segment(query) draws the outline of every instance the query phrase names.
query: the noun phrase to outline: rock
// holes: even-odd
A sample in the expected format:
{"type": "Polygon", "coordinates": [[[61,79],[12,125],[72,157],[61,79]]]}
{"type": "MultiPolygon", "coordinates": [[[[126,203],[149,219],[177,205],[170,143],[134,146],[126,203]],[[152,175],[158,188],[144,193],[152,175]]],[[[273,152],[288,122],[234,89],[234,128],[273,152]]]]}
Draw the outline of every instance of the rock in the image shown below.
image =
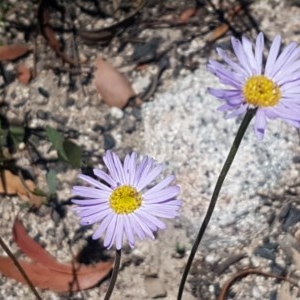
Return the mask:
{"type": "Polygon", "coordinates": [[[113,136],[109,133],[105,133],[103,134],[104,144],[104,149],[107,150],[112,149],[116,144],[116,142],[113,136]]]}
{"type": "Polygon", "coordinates": [[[165,298],[167,296],[167,292],[164,286],[164,285],[159,278],[149,277],[145,277],[144,282],[145,289],[147,293],[151,299],[165,298]]]}

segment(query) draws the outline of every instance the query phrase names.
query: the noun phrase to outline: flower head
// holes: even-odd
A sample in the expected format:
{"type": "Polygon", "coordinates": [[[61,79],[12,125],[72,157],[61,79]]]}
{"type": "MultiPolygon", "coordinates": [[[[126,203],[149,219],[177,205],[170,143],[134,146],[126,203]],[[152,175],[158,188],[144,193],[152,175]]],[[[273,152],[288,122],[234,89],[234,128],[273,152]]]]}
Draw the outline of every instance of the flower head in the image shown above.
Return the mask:
{"type": "Polygon", "coordinates": [[[175,178],[172,174],[157,184],[147,189],[147,186],[152,183],[163,170],[163,166],[160,164],[156,165],[154,160],[146,156],[139,162],[136,153],[126,155],[123,164],[115,153],[107,151],[103,158],[105,164],[109,172],[107,173],[98,169],[94,169],[94,175],[101,180],[96,180],[91,177],[82,174],[78,177],[94,187],[74,186],[72,190],[73,194],[86,199],[73,199],[72,202],[78,206],[75,209],[81,219],[79,224],[87,225],[98,223],[99,225],[93,235],[93,239],[97,239],[105,233],[104,246],[110,248],[115,244],[117,249],[122,249],[123,237],[125,235],[130,246],[134,248],[136,235],[141,241],[147,237],[154,239],[153,233],[158,229],[165,229],[165,224],[157,218],[173,218],[178,215],[178,211],[181,206],[181,201],[176,198],[180,191],[179,185],[171,185],[175,178]]]}
{"type": "Polygon", "coordinates": [[[245,113],[248,108],[256,108],[255,123],[255,132],[259,140],[263,138],[267,124],[267,119],[274,119],[279,118],[288,123],[298,128],[300,127],[300,48],[297,43],[293,42],[288,45],[281,51],[281,36],[276,36],[271,46],[267,59],[264,61],[264,37],[261,32],[257,37],[255,46],[244,36],[241,41],[234,38],[230,39],[236,59],[231,59],[222,49],[218,48],[217,51],[227,65],[211,60],[208,65],[208,70],[217,76],[223,84],[231,86],[231,89],[222,89],[208,88],[209,93],[225,103],[219,107],[219,111],[232,111],[226,117],[233,117],[245,113]]]}

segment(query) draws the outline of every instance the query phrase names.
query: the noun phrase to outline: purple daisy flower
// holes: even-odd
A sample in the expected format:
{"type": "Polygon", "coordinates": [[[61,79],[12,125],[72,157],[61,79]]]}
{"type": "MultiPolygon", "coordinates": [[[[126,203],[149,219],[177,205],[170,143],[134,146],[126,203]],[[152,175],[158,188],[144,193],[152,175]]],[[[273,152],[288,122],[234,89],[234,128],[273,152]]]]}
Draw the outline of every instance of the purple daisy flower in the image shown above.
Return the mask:
{"type": "Polygon", "coordinates": [[[208,65],[208,70],[217,76],[223,84],[231,86],[231,89],[221,89],[209,88],[208,93],[225,102],[217,109],[221,111],[232,111],[226,117],[231,117],[244,114],[248,108],[256,108],[255,123],[255,132],[258,138],[262,140],[267,124],[267,119],[274,119],[279,118],[288,123],[298,128],[300,128],[300,48],[297,43],[293,42],[280,51],[281,45],[281,37],[277,35],[272,43],[266,62],[263,58],[264,44],[264,37],[261,32],[257,37],[255,46],[244,36],[241,41],[235,38],[230,39],[236,59],[232,59],[220,48],[216,49],[218,53],[227,65],[211,60],[208,65]]]}
{"type": "Polygon", "coordinates": [[[174,175],[169,176],[157,184],[148,189],[146,187],[162,172],[163,168],[162,164],[155,165],[155,161],[147,156],[143,157],[139,163],[136,152],[126,156],[123,164],[115,153],[107,151],[103,158],[105,164],[110,174],[98,169],[93,169],[94,173],[101,181],[96,180],[91,177],[82,174],[78,177],[94,187],[74,186],[72,190],[73,194],[86,199],[73,199],[72,202],[78,206],[74,209],[81,219],[79,224],[86,225],[100,223],[93,235],[93,239],[99,239],[105,232],[104,245],[109,249],[115,244],[117,250],[122,248],[124,234],[130,246],[134,248],[136,236],[143,241],[147,236],[153,239],[155,238],[153,232],[159,229],[163,229],[167,226],[157,218],[173,218],[178,216],[178,211],[181,206],[182,202],[176,198],[180,191],[179,185],[170,185],[175,179],[174,175]]]}

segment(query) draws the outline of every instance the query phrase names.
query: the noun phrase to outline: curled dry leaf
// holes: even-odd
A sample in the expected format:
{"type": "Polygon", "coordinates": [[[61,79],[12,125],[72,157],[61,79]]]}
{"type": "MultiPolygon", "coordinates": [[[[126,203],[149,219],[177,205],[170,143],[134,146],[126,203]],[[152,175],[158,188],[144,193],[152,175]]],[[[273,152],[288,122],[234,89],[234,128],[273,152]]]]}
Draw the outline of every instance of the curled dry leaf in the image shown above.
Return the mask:
{"type": "Polygon", "coordinates": [[[6,45],[0,46],[0,61],[7,61],[14,60],[26,54],[32,50],[32,48],[30,45],[26,44],[13,44],[11,45],[6,45]]]}
{"type": "MultiPolygon", "coordinates": [[[[50,289],[57,292],[66,292],[77,291],[90,288],[94,286],[106,277],[112,269],[112,262],[100,262],[95,265],[86,265],[75,263],[69,264],[65,263],[63,264],[59,262],[53,257],[28,235],[22,223],[19,219],[16,219],[13,228],[14,238],[16,242],[21,249],[32,261],[19,260],[19,262],[33,284],[42,289],[50,289]]],[[[6,276],[14,279],[23,283],[25,282],[22,276],[16,268],[10,258],[6,257],[0,257],[0,272],[6,276]]]]}
{"type": "Polygon", "coordinates": [[[0,194],[3,194],[11,196],[13,195],[17,195],[21,198],[25,200],[30,202],[30,204],[36,207],[40,207],[43,202],[45,201],[45,197],[39,196],[34,194],[36,187],[33,181],[28,179],[24,180],[19,177],[8,170],[3,170],[0,174],[0,194]]]}
{"type": "Polygon", "coordinates": [[[99,57],[96,61],[97,68],[95,72],[95,85],[97,90],[101,96],[104,102],[110,106],[114,106],[119,108],[123,108],[127,103],[131,97],[135,96],[135,93],[130,83],[126,77],[118,71],[111,65],[100,58],[99,57]]]}
{"type": "MultiPolygon", "coordinates": [[[[204,39],[207,42],[213,42],[225,35],[226,33],[229,29],[229,24],[227,23],[223,23],[205,36],[204,39]]],[[[240,5],[238,5],[232,9],[229,13],[228,18],[227,17],[228,22],[231,22],[236,15],[242,10],[242,6],[240,5]]]]}
{"type": "Polygon", "coordinates": [[[182,12],[179,18],[179,21],[182,23],[186,23],[190,18],[195,16],[197,14],[198,10],[195,6],[194,8],[188,8],[182,12]]]}
{"type": "Polygon", "coordinates": [[[20,83],[27,85],[31,79],[32,74],[29,68],[23,63],[18,65],[17,64],[16,71],[16,75],[20,83]]]}
{"type": "Polygon", "coordinates": [[[67,56],[62,50],[62,46],[58,39],[57,38],[55,33],[50,24],[51,14],[52,9],[59,10],[60,7],[58,6],[56,1],[42,0],[40,0],[39,3],[37,11],[37,16],[38,20],[39,28],[43,36],[48,43],[49,45],[54,51],[63,61],[72,65],[77,65],[80,63],[76,61],[75,61],[67,56]]]}

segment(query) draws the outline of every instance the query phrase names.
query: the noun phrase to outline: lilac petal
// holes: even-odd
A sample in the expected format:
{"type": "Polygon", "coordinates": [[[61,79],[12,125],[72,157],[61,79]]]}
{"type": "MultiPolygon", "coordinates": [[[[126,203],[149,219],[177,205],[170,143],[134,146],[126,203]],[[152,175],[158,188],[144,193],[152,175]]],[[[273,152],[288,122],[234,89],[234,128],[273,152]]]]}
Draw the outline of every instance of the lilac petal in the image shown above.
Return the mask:
{"type": "Polygon", "coordinates": [[[166,224],[161,221],[157,218],[147,213],[146,208],[145,210],[141,209],[137,211],[136,214],[140,215],[141,219],[149,221],[148,222],[148,224],[152,224],[153,231],[154,230],[158,229],[156,228],[164,229],[166,228],[166,224]]]}
{"type": "Polygon", "coordinates": [[[146,235],[139,223],[140,222],[137,222],[135,218],[132,216],[135,214],[131,214],[130,217],[130,224],[132,229],[135,235],[136,234],[140,240],[144,240],[146,236],[146,235]]]}
{"type": "Polygon", "coordinates": [[[131,158],[129,154],[128,153],[125,157],[123,165],[124,174],[126,183],[129,184],[130,184],[130,179],[131,171],[130,166],[131,158]]]}
{"type": "Polygon", "coordinates": [[[99,239],[107,229],[108,225],[110,224],[111,220],[114,216],[114,214],[112,213],[110,214],[108,214],[102,221],[99,226],[94,233],[92,237],[95,241],[95,239],[99,239]]]}
{"type": "Polygon", "coordinates": [[[103,160],[109,171],[111,176],[112,177],[115,182],[116,180],[117,185],[121,183],[121,179],[119,178],[117,170],[115,165],[114,162],[113,156],[111,151],[108,150],[104,156],[103,155],[103,160]]]}
{"type": "Polygon", "coordinates": [[[151,194],[155,192],[159,191],[163,189],[167,186],[173,181],[175,180],[175,176],[173,175],[171,175],[169,176],[153,187],[144,193],[143,196],[147,198],[147,197],[151,197],[151,194]]]}
{"type": "Polygon", "coordinates": [[[283,119],[284,122],[288,123],[288,124],[293,126],[297,128],[300,128],[300,121],[295,121],[283,119]]]}
{"type": "Polygon", "coordinates": [[[116,228],[116,239],[115,237],[116,243],[116,249],[118,249],[118,250],[122,248],[123,235],[124,229],[124,222],[123,217],[122,215],[118,215],[117,219],[116,228]]]}
{"type": "Polygon", "coordinates": [[[235,54],[243,68],[246,70],[248,75],[253,75],[252,69],[247,56],[244,51],[243,47],[240,41],[237,39],[233,37],[231,39],[232,46],[235,54]]]}
{"type": "Polygon", "coordinates": [[[248,73],[238,64],[229,58],[229,57],[223,49],[219,48],[217,48],[217,52],[222,58],[235,72],[240,73],[246,76],[248,76],[248,73]]]}
{"type": "Polygon", "coordinates": [[[272,69],[278,56],[279,51],[281,44],[281,38],[280,36],[276,36],[272,43],[267,60],[264,74],[271,77],[272,69]]]}
{"type": "Polygon", "coordinates": [[[108,210],[103,210],[103,211],[92,214],[88,216],[84,217],[81,218],[80,223],[82,225],[88,225],[101,222],[101,221],[109,215],[110,215],[110,211],[108,210]]]}
{"type": "Polygon", "coordinates": [[[160,205],[156,205],[148,209],[148,213],[156,217],[169,218],[173,218],[179,215],[178,211],[174,210],[171,210],[161,209],[160,205]]]}
{"type": "Polygon", "coordinates": [[[137,186],[136,187],[138,191],[140,191],[150,183],[161,173],[163,169],[163,165],[161,164],[160,164],[156,166],[149,174],[141,176],[141,178],[137,186]]]}
{"type": "Polygon", "coordinates": [[[213,96],[220,99],[225,99],[225,100],[229,99],[233,99],[240,98],[242,94],[240,89],[229,90],[227,89],[221,89],[207,88],[208,92],[213,96]]]}
{"type": "Polygon", "coordinates": [[[119,217],[115,214],[114,214],[107,228],[107,229],[103,243],[104,247],[105,247],[108,249],[110,249],[112,246],[115,240],[116,232],[117,228],[116,230],[117,217],[119,217]]]}
{"type": "Polygon", "coordinates": [[[134,183],[136,171],[136,163],[137,157],[136,153],[133,152],[130,157],[130,160],[128,164],[129,178],[129,185],[133,185],[134,183]]]}
{"type": "Polygon", "coordinates": [[[140,228],[144,233],[145,234],[151,238],[151,239],[155,239],[155,238],[152,231],[151,230],[137,215],[133,213],[134,214],[131,214],[132,221],[133,219],[137,225],[138,224],[140,228]]]}
{"type": "Polygon", "coordinates": [[[207,67],[208,71],[209,71],[217,76],[222,83],[226,84],[231,85],[237,88],[241,88],[242,85],[245,79],[245,77],[240,75],[240,74],[233,72],[224,68],[223,65],[215,61],[211,60],[208,65],[207,67]]]}
{"type": "Polygon", "coordinates": [[[92,185],[102,190],[107,190],[105,191],[111,192],[112,190],[112,189],[98,181],[94,179],[89,176],[82,174],[78,175],[79,178],[92,185]]]}
{"type": "Polygon", "coordinates": [[[272,76],[272,77],[276,75],[276,73],[280,71],[280,69],[287,65],[289,61],[293,61],[295,57],[294,54],[295,50],[297,46],[297,43],[291,43],[283,49],[283,50],[279,56],[274,66],[270,75],[272,76]]]}
{"type": "Polygon", "coordinates": [[[259,33],[259,35],[257,36],[255,48],[255,58],[257,66],[257,75],[261,75],[262,73],[262,67],[263,57],[264,41],[264,37],[263,33],[259,33]]]}
{"type": "Polygon", "coordinates": [[[149,170],[152,167],[153,161],[146,156],[144,156],[140,164],[137,166],[134,181],[134,186],[137,186],[138,183],[145,168],[147,167],[149,170]]]}
{"type": "Polygon", "coordinates": [[[101,179],[102,180],[108,183],[112,188],[116,188],[117,187],[117,183],[116,182],[113,178],[103,171],[99,169],[93,169],[93,171],[94,175],[101,179]]]}
{"type": "Polygon", "coordinates": [[[292,93],[294,92],[300,94],[300,88],[299,90],[300,82],[300,77],[298,77],[294,79],[294,80],[286,82],[280,86],[280,90],[283,95],[286,96],[286,93],[292,93]]]}
{"type": "Polygon", "coordinates": [[[288,94],[284,96],[281,100],[282,103],[289,104],[297,106],[299,106],[300,104],[299,94],[294,94],[286,93],[288,94]]]}
{"type": "Polygon", "coordinates": [[[245,104],[240,105],[236,110],[226,115],[226,119],[232,118],[245,113],[248,107],[248,104],[245,103],[245,104]]]}
{"type": "Polygon", "coordinates": [[[300,119],[300,113],[299,109],[293,109],[287,108],[282,105],[280,107],[279,104],[276,108],[272,108],[273,112],[276,113],[279,118],[287,119],[297,121],[300,119]]]}
{"type": "Polygon", "coordinates": [[[288,52],[287,54],[286,52],[281,55],[282,57],[283,58],[279,61],[282,62],[282,66],[280,66],[279,62],[275,65],[278,70],[276,72],[281,70],[283,68],[291,66],[294,62],[299,60],[300,51],[300,47],[298,46],[295,48],[293,48],[293,45],[296,45],[296,43],[292,43],[286,47],[288,52]],[[278,63],[278,67],[277,65],[278,63]]]}
{"type": "Polygon", "coordinates": [[[295,62],[288,67],[282,68],[273,78],[274,81],[278,82],[279,85],[282,81],[282,80],[286,80],[285,76],[286,77],[290,75],[294,72],[300,69],[300,61],[296,61],[298,62],[295,62]]]}
{"type": "Polygon", "coordinates": [[[228,104],[234,107],[238,107],[242,104],[246,103],[245,102],[244,96],[242,95],[243,94],[239,95],[239,97],[236,97],[233,99],[228,98],[227,101],[228,104]]]}
{"type": "Polygon", "coordinates": [[[255,129],[255,133],[259,140],[263,139],[265,130],[266,129],[267,121],[266,116],[263,110],[264,109],[258,109],[256,113],[255,119],[255,123],[254,127],[255,129]]]}
{"type": "Polygon", "coordinates": [[[129,182],[126,182],[126,180],[122,164],[119,157],[114,153],[112,153],[113,161],[114,161],[114,165],[115,165],[118,176],[119,180],[120,178],[120,183],[123,185],[125,185],[129,182]]]}
{"type": "Polygon", "coordinates": [[[74,186],[72,189],[72,193],[75,195],[83,197],[94,198],[102,198],[104,197],[109,198],[109,197],[111,193],[106,191],[94,188],[81,186],[74,186]]]}
{"type": "Polygon", "coordinates": [[[127,215],[125,215],[123,216],[124,220],[124,228],[126,237],[130,246],[133,248],[135,244],[135,240],[131,223],[130,222],[130,217],[127,215]]]}
{"type": "Polygon", "coordinates": [[[164,189],[150,194],[151,195],[145,196],[144,194],[144,198],[147,202],[148,203],[157,203],[165,201],[171,199],[179,194],[180,190],[179,186],[170,186],[164,189]]]}
{"type": "Polygon", "coordinates": [[[290,115],[290,117],[294,119],[298,119],[300,116],[300,108],[299,104],[291,103],[293,102],[284,101],[280,101],[277,106],[271,108],[277,111],[281,111],[290,115]]]}
{"type": "Polygon", "coordinates": [[[223,112],[227,111],[231,111],[231,110],[235,109],[235,107],[230,105],[227,103],[226,103],[222,105],[217,108],[217,111],[223,112]]]}
{"type": "Polygon", "coordinates": [[[140,208],[148,211],[146,212],[153,210],[153,209],[157,209],[161,211],[176,212],[182,207],[182,200],[172,199],[159,203],[147,203],[144,207],[140,208]]]}
{"type": "Polygon", "coordinates": [[[134,212],[137,217],[137,218],[141,219],[144,225],[148,227],[151,231],[152,232],[154,232],[158,230],[158,227],[154,224],[156,223],[154,223],[148,220],[150,219],[146,218],[139,213],[138,212],[134,212]]]}
{"type": "Polygon", "coordinates": [[[152,159],[148,158],[147,164],[144,166],[145,167],[141,169],[142,172],[138,174],[140,174],[139,177],[142,178],[145,176],[146,176],[150,173],[154,166],[154,161],[152,159]]]}
{"type": "Polygon", "coordinates": [[[85,198],[87,199],[71,199],[72,203],[82,206],[86,206],[95,205],[102,203],[108,202],[108,199],[106,198],[102,198],[104,199],[98,198],[99,199],[95,198],[89,199],[85,198]]]}
{"type": "Polygon", "coordinates": [[[82,218],[87,216],[91,216],[91,215],[105,211],[106,211],[106,214],[110,208],[108,205],[99,204],[101,205],[96,205],[89,207],[79,207],[75,208],[75,209],[80,217],[82,218]]]}
{"type": "Polygon", "coordinates": [[[244,36],[242,38],[242,44],[243,48],[248,60],[248,62],[251,68],[252,74],[257,74],[258,71],[256,65],[255,57],[253,51],[253,46],[249,39],[244,36]]]}

